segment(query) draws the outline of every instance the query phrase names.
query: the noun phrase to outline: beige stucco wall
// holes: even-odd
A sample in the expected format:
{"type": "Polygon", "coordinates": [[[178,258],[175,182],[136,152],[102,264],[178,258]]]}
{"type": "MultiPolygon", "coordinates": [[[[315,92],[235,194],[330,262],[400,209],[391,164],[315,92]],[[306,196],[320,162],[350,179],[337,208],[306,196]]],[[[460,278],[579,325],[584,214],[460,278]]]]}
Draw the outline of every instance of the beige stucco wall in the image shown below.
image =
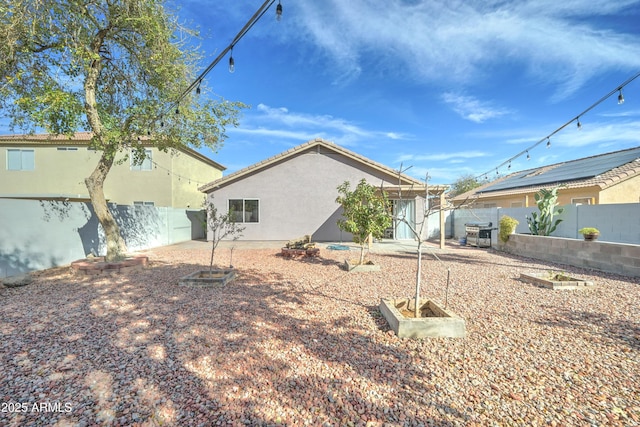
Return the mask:
{"type": "Polygon", "coordinates": [[[600,203],[604,204],[607,203],[611,204],[616,203],[636,203],[640,202],[640,176],[636,176],[636,177],[626,180],[612,187],[603,190],[600,194],[600,203]]]}
{"type": "MultiPolygon", "coordinates": [[[[86,145],[75,145],[77,151],[61,151],[56,147],[74,147],[74,145],[21,145],[11,144],[11,146],[0,146],[0,196],[12,195],[22,197],[33,195],[37,197],[67,197],[71,199],[88,199],[88,192],[83,180],[89,176],[99,161],[100,153],[87,149],[86,145]],[[34,149],[34,171],[10,171],[7,167],[7,150],[13,148],[34,149]]],[[[222,172],[210,164],[182,152],[177,155],[151,148],[154,165],[151,170],[131,170],[130,160],[115,164],[106,179],[104,190],[108,201],[120,204],[130,205],[137,201],[152,202],[156,206],[201,208],[204,195],[197,189],[199,185],[221,177],[222,172]]],[[[120,155],[116,158],[120,160],[124,157],[120,155]]]]}
{"type": "Polygon", "coordinates": [[[203,208],[206,198],[205,194],[198,190],[198,187],[222,177],[222,171],[207,164],[184,153],[179,152],[171,158],[174,177],[172,184],[173,206],[188,207],[194,209],[203,208]]]}

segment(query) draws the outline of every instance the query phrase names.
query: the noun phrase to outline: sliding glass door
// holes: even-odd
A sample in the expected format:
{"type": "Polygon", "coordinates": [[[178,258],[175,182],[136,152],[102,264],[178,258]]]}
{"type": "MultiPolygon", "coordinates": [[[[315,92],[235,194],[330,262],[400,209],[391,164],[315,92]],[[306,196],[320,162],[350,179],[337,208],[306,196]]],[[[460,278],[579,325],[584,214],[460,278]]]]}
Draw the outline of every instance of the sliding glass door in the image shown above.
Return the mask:
{"type": "MultiPolygon", "coordinates": [[[[411,226],[415,227],[415,200],[393,200],[393,207],[394,217],[399,218],[403,217],[411,226]]],[[[394,236],[395,240],[399,240],[414,239],[415,237],[406,223],[396,219],[394,222],[394,236]]]]}

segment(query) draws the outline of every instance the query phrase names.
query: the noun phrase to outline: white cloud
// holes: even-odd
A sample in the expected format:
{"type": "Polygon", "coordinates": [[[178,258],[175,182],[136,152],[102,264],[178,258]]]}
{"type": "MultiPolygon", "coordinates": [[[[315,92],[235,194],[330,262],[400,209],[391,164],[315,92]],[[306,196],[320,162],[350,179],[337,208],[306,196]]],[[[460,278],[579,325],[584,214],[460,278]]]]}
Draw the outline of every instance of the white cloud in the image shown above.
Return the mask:
{"type": "Polygon", "coordinates": [[[287,107],[273,107],[263,104],[259,104],[255,112],[246,112],[239,128],[229,129],[228,133],[250,134],[264,137],[291,140],[301,143],[319,137],[347,146],[353,146],[361,144],[377,144],[385,141],[407,139],[407,135],[397,132],[373,130],[364,128],[347,120],[326,115],[311,114],[292,112],[287,107]]]}
{"type": "MultiPolygon", "coordinates": [[[[610,147],[635,145],[640,146],[640,121],[631,122],[601,123],[583,123],[581,130],[573,129],[559,133],[551,139],[552,146],[557,145],[561,147],[585,147],[589,146],[606,147],[610,147]]],[[[613,148],[614,151],[620,148],[613,148]]]]}
{"type": "Polygon", "coordinates": [[[465,119],[478,123],[482,123],[487,120],[501,117],[510,113],[508,110],[494,107],[489,103],[481,101],[473,97],[447,92],[442,95],[442,100],[447,104],[458,114],[465,119]]]}
{"type": "Polygon", "coordinates": [[[471,159],[485,157],[489,155],[487,153],[480,151],[463,151],[459,152],[442,153],[424,154],[420,154],[416,155],[412,154],[403,154],[396,157],[395,162],[396,163],[412,161],[417,162],[424,162],[431,161],[438,162],[449,161],[449,163],[455,163],[462,159],[471,159]]]}
{"type": "Polygon", "coordinates": [[[597,18],[625,12],[630,5],[638,5],[638,0],[583,0],[519,2],[489,1],[451,2],[444,0],[418,0],[412,1],[392,0],[385,2],[383,12],[379,3],[369,0],[330,0],[323,2],[301,0],[291,5],[297,18],[295,32],[299,39],[310,41],[332,62],[327,66],[338,75],[356,77],[363,71],[365,63],[421,81],[469,84],[488,76],[493,65],[506,61],[521,67],[526,73],[523,78],[534,79],[557,86],[556,100],[573,93],[590,79],[605,71],[636,70],[640,65],[640,41],[635,35],[617,32],[615,27],[606,27],[596,23],[597,18]]]}

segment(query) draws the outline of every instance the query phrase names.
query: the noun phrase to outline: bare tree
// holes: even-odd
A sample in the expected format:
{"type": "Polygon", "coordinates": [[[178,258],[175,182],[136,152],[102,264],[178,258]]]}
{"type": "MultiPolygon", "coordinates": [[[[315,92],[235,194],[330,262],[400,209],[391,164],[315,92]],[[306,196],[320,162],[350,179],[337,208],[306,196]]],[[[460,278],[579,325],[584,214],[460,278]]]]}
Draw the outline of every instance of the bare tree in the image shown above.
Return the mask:
{"type": "MultiPolygon", "coordinates": [[[[431,197],[429,187],[429,176],[427,172],[425,179],[424,190],[419,189],[420,193],[424,192],[423,202],[422,217],[420,221],[416,220],[415,222],[410,221],[407,214],[407,203],[402,203],[403,199],[401,176],[407,169],[403,170],[401,164],[398,174],[398,197],[401,208],[392,214],[394,220],[399,221],[405,224],[413,235],[417,242],[417,267],[415,289],[415,308],[414,314],[416,318],[419,317],[421,287],[422,265],[422,258],[423,244],[428,240],[428,219],[435,212],[436,203],[430,203],[431,197]]],[[[407,192],[410,194],[416,194],[415,186],[412,185],[407,192]]],[[[438,209],[446,209],[438,203],[438,209]]]]}
{"type": "Polygon", "coordinates": [[[207,224],[212,233],[212,247],[210,261],[209,272],[210,276],[212,274],[214,257],[215,251],[221,241],[227,237],[231,236],[234,241],[241,237],[245,227],[240,226],[236,223],[234,214],[231,210],[225,214],[219,214],[212,200],[207,203],[207,224]]]}

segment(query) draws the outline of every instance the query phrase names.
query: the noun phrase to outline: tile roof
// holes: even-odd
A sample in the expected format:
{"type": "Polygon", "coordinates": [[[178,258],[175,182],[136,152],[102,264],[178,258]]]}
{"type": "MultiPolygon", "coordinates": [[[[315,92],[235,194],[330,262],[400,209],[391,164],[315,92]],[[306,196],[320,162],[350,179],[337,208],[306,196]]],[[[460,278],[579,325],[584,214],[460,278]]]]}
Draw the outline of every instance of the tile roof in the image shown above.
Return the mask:
{"type": "MultiPolygon", "coordinates": [[[[360,163],[368,166],[394,177],[398,177],[398,171],[353,152],[334,143],[320,138],[316,138],[261,161],[230,174],[226,176],[199,187],[199,191],[208,192],[223,184],[227,184],[259,170],[286,159],[296,154],[317,146],[323,147],[327,149],[355,160],[360,163]]],[[[424,182],[401,173],[403,185],[407,185],[424,186],[424,182]]],[[[431,186],[433,191],[439,190],[444,191],[446,187],[431,186]]]]}

